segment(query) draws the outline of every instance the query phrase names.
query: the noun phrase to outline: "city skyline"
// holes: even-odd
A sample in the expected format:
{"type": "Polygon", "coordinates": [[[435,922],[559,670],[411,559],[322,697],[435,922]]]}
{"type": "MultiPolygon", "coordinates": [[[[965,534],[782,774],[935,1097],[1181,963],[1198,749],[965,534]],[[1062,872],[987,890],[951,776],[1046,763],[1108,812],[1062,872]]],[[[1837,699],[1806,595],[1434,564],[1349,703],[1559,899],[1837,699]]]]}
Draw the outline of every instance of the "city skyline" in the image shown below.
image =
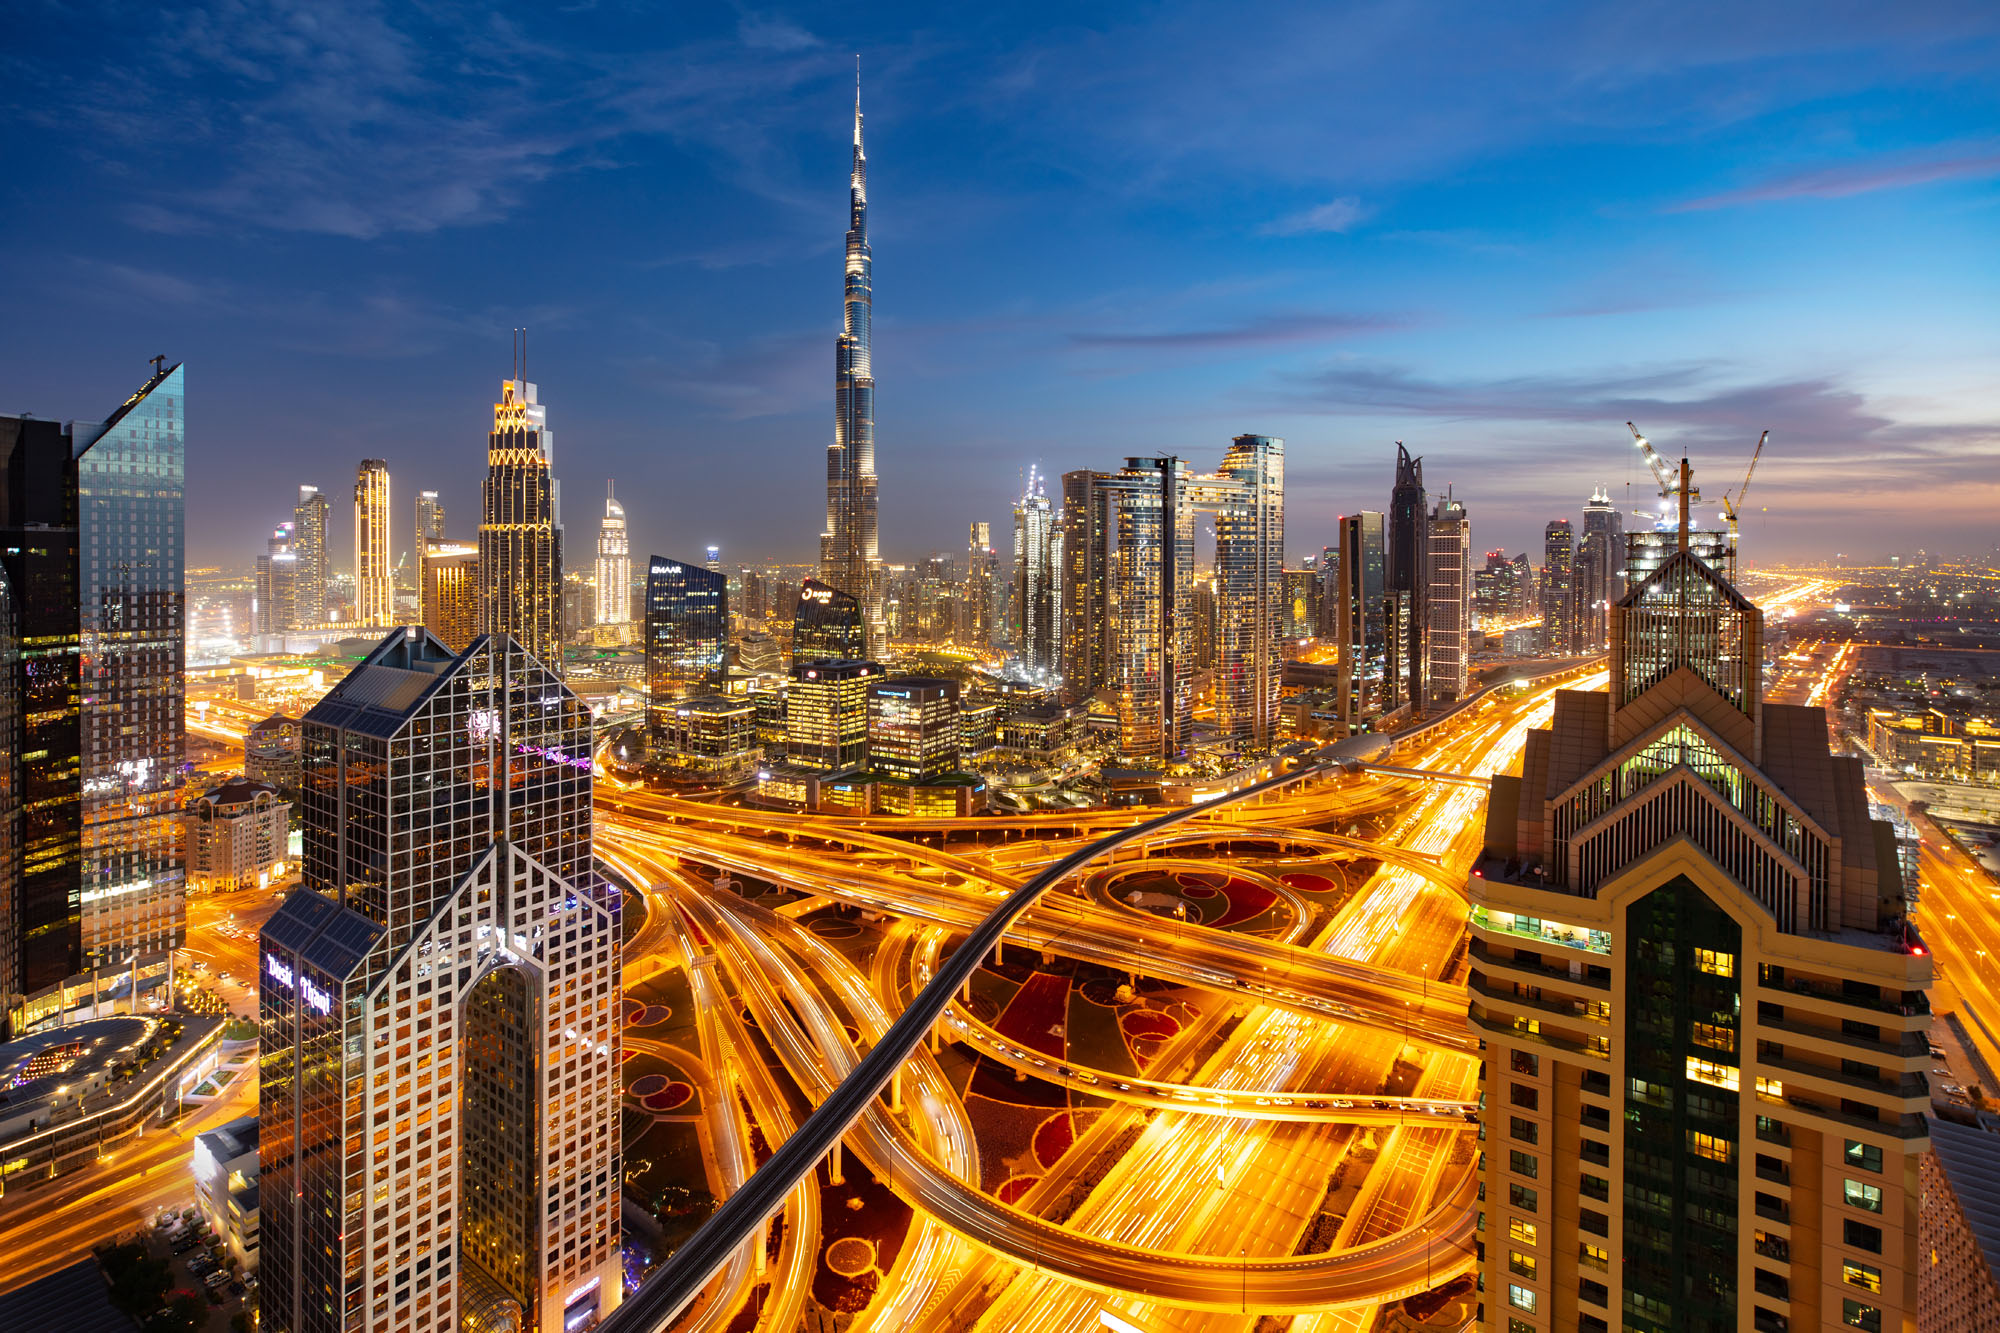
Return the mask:
{"type": "MultiPolygon", "coordinates": [[[[999,522],[1031,464],[1056,475],[1082,460],[1008,425],[1026,389],[1066,433],[1113,437],[1109,452],[1193,453],[1248,429],[1287,437],[1293,454],[1293,556],[1329,541],[1335,515],[1376,503],[1380,449],[1392,437],[1478,510],[1481,545],[1532,551],[1555,491],[1604,484],[1616,503],[1648,498],[1617,425],[1637,418],[1669,452],[1686,446],[1715,482],[1737,471],[1766,426],[1774,432],[1746,513],[1745,560],[1818,555],[1841,547],[1835,515],[1860,502],[1878,509],[1871,553],[1935,545],[1984,550],[1995,432],[1979,366],[1992,350],[1990,66],[1995,19],[1969,7],[1804,25],[1778,12],[1727,38],[1658,29],[1642,13],[1495,33],[1468,21],[1463,42],[1427,43],[1421,22],[1255,16],[1198,46],[1202,11],[1140,28],[1116,16],[1027,44],[1001,34],[845,30],[804,13],[689,30],[684,47],[606,55],[620,35],[593,18],[533,34],[559,65],[591,74],[578,117],[522,129],[554,91],[537,79],[483,111],[418,50],[489,50],[490,37],[375,17],[289,46],[280,21],[241,18],[240,45],[267,52],[292,93],[278,95],[228,65],[226,25],[175,37],[186,69],[253,98],[294,157],[258,150],[172,185],[125,190],[112,169],[128,155],[164,151],[149,115],[169,95],[202,104],[178,74],[118,91],[85,79],[36,109],[44,129],[22,179],[97,205],[58,234],[41,218],[9,223],[10,262],[31,294],[62,282],[77,310],[114,307],[138,338],[205,366],[214,442],[189,488],[197,563],[245,561],[300,481],[334,489],[267,445],[275,430],[343,470],[386,457],[401,486],[438,490],[459,514],[477,499],[454,463],[484,402],[502,328],[538,330],[538,376],[567,407],[565,474],[584,494],[616,474],[641,548],[719,544],[752,560],[811,560],[814,459],[826,443],[823,340],[832,219],[839,214],[832,126],[842,120],[853,51],[869,54],[892,312],[875,332],[893,393],[881,403],[890,561],[956,548],[961,515],[929,507],[944,478],[999,522]],[[428,126],[437,178],[423,191],[412,154],[380,154],[358,180],[341,179],[312,204],[251,212],[252,184],[288,169],[334,185],[337,166],[404,122],[428,126]],[[1362,59],[1401,71],[1430,90],[1424,116],[1376,120],[1362,59]],[[335,68],[393,92],[382,110],[313,127],[309,99],[331,97],[335,68]],[[1263,93],[1234,108],[1206,90],[1259,50],[1295,51],[1263,93]],[[702,210],[673,209],[665,236],[639,175],[709,187],[702,210]],[[544,254],[532,304],[497,302],[487,276],[544,254]],[[63,154],[58,108],[108,133],[95,155],[63,154]],[[1341,92],[1320,109],[1285,99],[1330,72],[1341,92]],[[720,482],[743,462],[769,479],[753,496],[720,482]],[[1504,74],[1468,53],[1489,36],[1516,62],[1504,74]],[[365,384],[372,410],[358,417],[330,396],[365,384]],[[1927,506],[1892,496],[1891,477],[1919,478],[1927,506]],[[1503,479],[1494,456],[1542,459],[1503,479]]],[[[116,389],[76,340],[94,321],[14,333],[8,353],[57,411],[78,411],[116,389]]],[[[46,18],[28,24],[26,49],[56,59],[84,36],[46,18]]],[[[165,152],[232,147],[228,118],[202,120],[165,152]]]]}

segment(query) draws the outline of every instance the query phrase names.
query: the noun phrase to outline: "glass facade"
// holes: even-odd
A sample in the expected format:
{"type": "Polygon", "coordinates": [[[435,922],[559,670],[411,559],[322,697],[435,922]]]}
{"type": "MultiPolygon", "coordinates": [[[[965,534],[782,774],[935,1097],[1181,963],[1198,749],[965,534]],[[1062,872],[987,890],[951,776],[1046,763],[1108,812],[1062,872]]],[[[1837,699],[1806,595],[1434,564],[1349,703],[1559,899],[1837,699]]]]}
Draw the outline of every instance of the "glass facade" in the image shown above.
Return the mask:
{"type": "Polygon", "coordinates": [[[1542,619],[1542,644],[1544,653],[1559,656],[1568,655],[1576,651],[1574,544],[1573,531],[1569,519],[1557,519],[1547,523],[1544,536],[1544,558],[1540,581],[1540,608],[1542,619]]]}
{"type": "Polygon", "coordinates": [[[1214,694],[1217,726],[1224,736],[1255,749],[1267,749],[1275,739],[1282,660],[1280,642],[1284,632],[1283,579],[1285,450],[1281,438],[1244,434],[1232,440],[1216,478],[1200,478],[1197,500],[1214,511],[1216,540],[1215,568],[1217,635],[1214,694]]]}
{"type": "Polygon", "coordinates": [[[1063,538],[1056,509],[1044,491],[1038,473],[1031,469],[1027,490],[1015,503],[1013,623],[1011,641],[1023,665],[1046,677],[1060,671],[1060,629],[1063,618],[1062,594],[1063,538]]]}
{"type": "Polygon", "coordinates": [[[1338,658],[1336,708],[1349,735],[1365,731],[1373,720],[1391,708],[1385,678],[1386,625],[1384,619],[1385,564],[1383,515],[1372,510],[1340,517],[1334,577],[1336,603],[1332,615],[1338,658]]]}
{"type": "Polygon", "coordinates": [[[809,662],[867,660],[866,631],[861,604],[852,596],[818,580],[806,579],[801,587],[793,618],[792,660],[795,664],[809,662]]]}
{"type": "Polygon", "coordinates": [[[1397,693],[1392,707],[1407,704],[1421,710],[1426,697],[1425,672],[1427,665],[1425,622],[1428,517],[1421,458],[1413,458],[1398,440],[1395,479],[1387,521],[1385,570],[1387,591],[1404,595],[1391,601],[1398,619],[1392,629],[1399,648],[1397,693]]]}
{"type": "Polygon", "coordinates": [[[505,637],[482,637],[456,655],[421,630],[397,630],[303,720],[303,884],[263,930],[260,989],[263,1327],[288,1333],[385,1328],[456,1331],[479,1312],[518,1307],[525,1328],[559,1328],[572,1295],[592,1290],[614,1305],[619,1286],[618,897],[595,872],[591,838],[591,720],[588,710],[542,662],[505,637]]]}
{"type": "Polygon", "coordinates": [[[0,416],[0,451],[3,455],[0,554],[10,585],[10,661],[6,692],[19,706],[19,743],[5,757],[22,809],[19,880],[8,922],[9,949],[17,962],[15,995],[33,995],[53,988],[81,970],[81,713],[78,645],[77,498],[70,437],[55,421],[0,416]]]}
{"type": "Polygon", "coordinates": [[[1691,552],[1677,552],[1626,595],[1619,607],[1624,624],[1616,655],[1618,704],[1628,704],[1681,666],[1692,669],[1734,707],[1746,714],[1753,714],[1760,665],[1755,656],[1751,622],[1758,613],[1715,569],[1691,552]]]}
{"type": "Polygon", "coordinates": [[[1626,1044],[1624,1234],[1624,1327],[1639,1333],[1725,1333],[1736,1328],[1739,1162],[1742,931],[1735,921],[1685,877],[1677,877],[1630,906],[1625,926],[1626,1044]]]}
{"type": "Polygon", "coordinates": [[[666,710],[677,700],[708,692],[721,683],[726,664],[729,620],[727,582],[725,575],[687,562],[654,556],[649,563],[644,631],[650,719],[656,733],[666,721],[666,710]]]}
{"type": "Polygon", "coordinates": [[[178,842],[183,753],[185,396],[183,367],[163,368],[101,427],[76,426],[78,653],[81,719],[82,929],[85,968],[114,967],[180,946],[185,926],[184,874],[178,842]]]}

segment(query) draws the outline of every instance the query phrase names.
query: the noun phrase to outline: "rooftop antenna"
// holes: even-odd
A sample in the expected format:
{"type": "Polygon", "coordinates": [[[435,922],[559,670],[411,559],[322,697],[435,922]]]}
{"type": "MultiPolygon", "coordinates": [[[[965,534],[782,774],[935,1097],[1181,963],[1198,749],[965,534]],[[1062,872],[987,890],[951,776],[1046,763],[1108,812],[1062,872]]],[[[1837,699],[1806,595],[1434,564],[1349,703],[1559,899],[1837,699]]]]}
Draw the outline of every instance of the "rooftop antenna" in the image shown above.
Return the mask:
{"type": "Polygon", "coordinates": [[[150,358],[150,363],[154,368],[154,374],[156,378],[164,374],[164,363],[167,357],[163,354],[150,358]]]}

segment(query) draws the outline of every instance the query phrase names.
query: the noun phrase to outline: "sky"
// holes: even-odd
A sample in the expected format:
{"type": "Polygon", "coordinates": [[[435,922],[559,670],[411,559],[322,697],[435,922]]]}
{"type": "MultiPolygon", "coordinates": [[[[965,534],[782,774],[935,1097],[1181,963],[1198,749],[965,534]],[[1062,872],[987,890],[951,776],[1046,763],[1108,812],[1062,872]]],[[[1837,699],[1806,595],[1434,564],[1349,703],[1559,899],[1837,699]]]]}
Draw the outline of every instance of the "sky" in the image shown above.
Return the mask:
{"type": "Polygon", "coordinates": [[[1317,552],[1340,513],[1386,507],[1398,438],[1469,508],[1475,549],[1531,550],[1601,482],[1622,507],[1656,502],[1624,423],[1692,462],[1710,501],[1740,484],[1760,430],[1772,437],[1743,506],[1745,560],[1991,550],[2000,539],[2000,13],[1993,3],[1219,4],[730,6],[213,3],[152,7],[16,0],[0,65],[1,279],[12,301],[0,331],[0,411],[99,419],[141,383],[156,352],[188,365],[189,563],[247,566],[305,481],[334,495],[336,566],[351,564],[353,468],[365,456],[390,462],[399,549],[418,489],[442,492],[451,536],[474,535],[490,414],[520,325],[553,433],[572,565],[590,558],[607,479],[629,512],[635,553],[748,561],[815,559],[823,518],[856,54],[862,58],[870,181],[882,546],[891,562],[962,549],[972,519],[1003,532],[1026,470],[1115,469],[1127,454],[1177,453],[1207,471],[1243,431],[1287,439],[1287,552],[1317,552]]]}

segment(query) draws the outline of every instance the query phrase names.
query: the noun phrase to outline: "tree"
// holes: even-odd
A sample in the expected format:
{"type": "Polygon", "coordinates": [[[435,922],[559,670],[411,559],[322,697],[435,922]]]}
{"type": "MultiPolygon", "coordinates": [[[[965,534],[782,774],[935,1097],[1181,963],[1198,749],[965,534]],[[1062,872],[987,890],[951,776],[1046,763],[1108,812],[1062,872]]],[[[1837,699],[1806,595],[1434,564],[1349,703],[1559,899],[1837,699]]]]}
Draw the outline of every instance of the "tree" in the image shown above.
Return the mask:
{"type": "Polygon", "coordinates": [[[230,1325],[231,1333],[254,1333],[256,1325],[252,1316],[247,1310],[239,1310],[230,1317],[230,1325]]]}
{"type": "Polygon", "coordinates": [[[136,1318],[142,1318],[159,1308],[171,1283],[171,1275],[166,1262],[149,1256],[140,1244],[125,1244],[109,1247],[99,1258],[109,1284],[111,1301],[122,1311],[136,1318]]]}

